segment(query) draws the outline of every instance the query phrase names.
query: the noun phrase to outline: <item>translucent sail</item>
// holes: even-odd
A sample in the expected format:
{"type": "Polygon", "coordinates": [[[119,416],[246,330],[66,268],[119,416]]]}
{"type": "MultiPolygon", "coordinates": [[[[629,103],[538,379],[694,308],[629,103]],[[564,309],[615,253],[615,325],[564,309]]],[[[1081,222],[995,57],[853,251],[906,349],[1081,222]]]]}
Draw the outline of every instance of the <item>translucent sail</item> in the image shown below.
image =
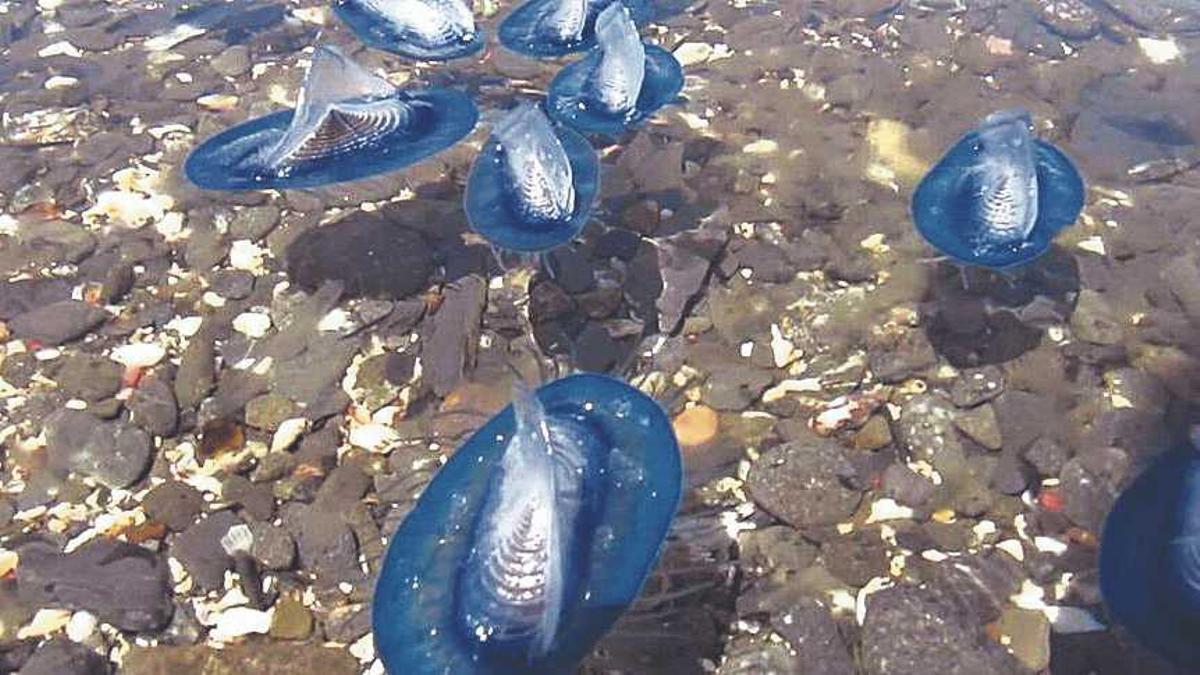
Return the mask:
{"type": "Polygon", "coordinates": [[[547,653],[556,636],[564,602],[566,568],[578,517],[583,504],[587,440],[584,430],[564,420],[551,420],[533,393],[525,392],[514,403],[517,427],[500,463],[500,477],[486,503],[478,539],[464,572],[464,592],[459,614],[467,633],[483,643],[516,644],[528,648],[530,657],[547,653]]]}
{"type": "Polygon", "coordinates": [[[397,33],[409,36],[427,46],[433,47],[461,42],[469,42],[474,39],[477,31],[474,17],[470,8],[463,0],[360,0],[366,8],[391,25],[397,33]]]}
{"type": "Polygon", "coordinates": [[[381,138],[409,125],[415,106],[398,98],[394,87],[385,80],[369,72],[355,63],[335,47],[323,46],[316,50],[298,98],[298,103],[289,128],[275,144],[267,147],[261,160],[266,166],[285,173],[290,166],[336,156],[373,144],[381,138]]]}
{"type": "Polygon", "coordinates": [[[493,132],[501,150],[507,192],[517,212],[522,218],[532,222],[556,222],[570,218],[575,208],[575,192],[571,167],[568,157],[549,120],[536,106],[526,104],[512,111],[497,124],[493,132]]]}
{"type": "Polygon", "coordinates": [[[537,33],[550,39],[562,42],[569,42],[581,39],[588,19],[589,5],[588,0],[555,0],[547,4],[547,10],[542,14],[537,23],[537,33]]]}
{"type": "Polygon", "coordinates": [[[609,113],[626,113],[634,109],[641,91],[645,74],[645,49],[638,33],[637,27],[627,7],[621,2],[613,2],[598,15],[595,29],[598,47],[601,55],[599,62],[588,83],[591,95],[609,113]]]}
{"type": "Polygon", "coordinates": [[[1021,109],[994,113],[986,118],[978,130],[978,163],[968,174],[967,178],[973,182],[972,229],[980,245],[999,244],[1024,241],[1035,227],[1038,215],[1038,187],[1034,140],[1030,130],[1031,122],[1029,114],[1021,109]]]}

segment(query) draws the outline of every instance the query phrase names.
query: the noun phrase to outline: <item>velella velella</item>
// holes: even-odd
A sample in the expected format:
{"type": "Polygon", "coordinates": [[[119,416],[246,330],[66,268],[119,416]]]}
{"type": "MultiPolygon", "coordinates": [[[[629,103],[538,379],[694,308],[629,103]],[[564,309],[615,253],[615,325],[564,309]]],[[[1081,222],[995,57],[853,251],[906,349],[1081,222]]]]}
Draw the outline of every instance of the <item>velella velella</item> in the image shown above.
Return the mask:
{"type": "Polygon", "coordinates": [[[574,130],[554,124],[536,105],[522,104],[505,115],[497,124],[471,168],[464,199],[468,224],[494,246],[504,250],[524,252],[546,251],[573,238],[586,224],[599,188],[599,160],[590,143],[574,130]]]}
{"type": "Polygon", "coordinates": [[[555,119],[584,132],[616,134],[640,123],[677,97],[683,86],[682,68],[673,55],[660,47],[642,43],[630,10],[623,3],[612,3],[598,15],[595,26],[596,45],[585,58],[563,68],[551,84],[547,97],[547,108],[555,119]]]}
{"type": "Polygon", "coordinates": [[[1084,190],[1083,180],[1068,157],[1055,146],[1032,136],[1030,115],[1022,110],[1007,110],[990,114],[980,126],[960,139],[919,183],[912,202],[912,215],[919,233],[943,254],[959,262],[995,269],[1005,269],[1028,263],[1046,251],[1058,231],[1074,223],[1083,206],[1084,190]]]}
{"type": "Polygon", "coordinates": [[[1196,446],[1198,433],[1193,426],[1192,446],[1174,451],[1160,458],[1121,494],[1105,522],[1100,553],[1100,586],[1103,597],[1114,618],[1143,643],[1179,665],[1190,669],[1200,666],[1200,585],[1200,451],[1196,446]]]}
{"type": "Polygon", "coordinates": [[[628,7],[635,21],[641,23],[650,19],[651,7],[646,0],[528,0],[505,18],[499,29],[500,42],[508,49],[529,56],[543,58],[560,56],[589,49],[596,43],[595,25],[598,15],[611,4],[622,3],[628,7]]]}
{"type": "Polygon", "coordinates": [[[415,59],[431,61],[466,57],[478,52],[484,47],[484,34],[477,26],[470,7],[462,0],[338,0],[333,8],[335,12],[366,45],[415,59]]]}
{"type": "Polygon", "coordinates": [[[250,120],[209,138],[191,153],[184,166],[187,177],[201,188],[238,190],[243,189],[301,188],[360,179],[403,168],[456,144],[474,128],[479,113],[468,95],[449,89],[400,90],[357,64],[334,46],[322,46],[316,50],[298,98],[298,107],[250,120]]]}
{"type": "Polygon", "coordinates": [[[683,479],[680,453],[668,419],[656,402],[623,382],[603,375],[581,374],[562,378],[519,396],[462,445],[436,475],[391,540],[374,596],[373,623],[376,649],[391,672],[493,675],[524,673],[568,673],[636,597],[655,562],[680,500],[683,479]]]}

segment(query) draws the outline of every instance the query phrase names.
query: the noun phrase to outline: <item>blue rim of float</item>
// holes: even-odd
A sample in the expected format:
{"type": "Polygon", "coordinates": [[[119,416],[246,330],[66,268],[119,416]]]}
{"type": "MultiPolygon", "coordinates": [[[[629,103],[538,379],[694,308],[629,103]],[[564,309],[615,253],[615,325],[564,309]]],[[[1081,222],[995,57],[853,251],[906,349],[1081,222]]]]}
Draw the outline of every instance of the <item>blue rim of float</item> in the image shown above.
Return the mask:
{"type": "Polygon", "coordinates": [[[352,31],[363,43],[370,47],[414,59],[426,61],[443,61],[469,57],[481,51],[487,41],[484,31],[477,26],[473,39],[469,42],[460,43],[436,47],[427,47],[404,41],[392,31],[385,29],[385,23],[376,16],[357,5],[346,0],[338,0],[334,6],[334,12],[352,31]]]}
{"type": "Polygon", "coordinates": [[[471,132],[478,121],[478,110],[469,95],[451,89],[427,89],[399,92],[395,95],[403,100],[429,103],[433,118],[419,137],[411,138],[405,131],[399,130],[351,153],[295,166],[285,176],[260,165],[237,166],[241,161],[263,150],[268,143],[275,142],[289,127],[295,110],[285,110],[259,117],[228,129],[206,140],[190,154],[185,163],[185,175],[195,184],[203,189],[240,190],[306,188],[362,179],[405,168],[452,146],[471,132]],[[231,152],[239,152],[231,161],[220,156],[231,152]]]}
{"type": "Polygon", "coordinates": [[[589,78],[599,64],[603,54],[595,48],[582,59],[564,67],[551,83],[547,96],[547,109],[552,118],[581,132],[609,135],[616,135],[635,127],[654,115],[659,109],[676,101],[683,87],[684,79],[682,67],[672,54],[661,47],[645,44],[645,77],[634,108],[629,114],[613,114],[592,103],[585,93],[589,78]]]}
{"type": "Polygon", "coordinates": [[[598,374],[579,374],[556,380],[535,390],[549,417],[583,415],[584,423],[593,425],[612,443],[592,445],[620,451],[638,469],[634,479],[611,462],[600,521],[606,529],[587,554],[588,573],[573,597],[565,600],[560,628],[546,656],[517,671],[487,664],[463,637],[456,619],[455,595],[459,569],[470,553],[474,525],[515,424],[513,406],[506,407],[459,447],[433,479],[391,539],[375,590],[372,617],[376,648],[389,672],[427,675],[462,672],[483,675],[536,672],[542,674],[569,673],[639,594],[662,549],[682,493],[682,458],[669,421],[657,402],[620,380],[598,374]]]}
{"type": "Polygon", "coordinates": [[[1168,538],[1186,479],[1200,471],[1200,461],[1193,450],[1175,451],[1159,459],[1127,488],[1116,501],[1105,522],[1099,555],[1100,586],[1103,598],[1113,617],[1144,644],[1179,665],[1190,667],[1200,666],[1200,617],[1189,617],[1174,609],[1176,592],[1168,587],[1164,566],[1168,538]]]}
{"type": "Polygon", "coordinates": [[[653,18],[653,6],[646,0],[613,0],[591,8],[580,39],[567,42],[545,42],[532,33],[543,9],[560,0],[529,0],[516,8],[502,21],[498,33],[500,44],[511,51],[527,56],[538,58],[551,58],[588,50],[596,44],[594,25],[599,11],[613,2],[623,2],[629,10],[634,22],[640,27],[653,18]]]}
{"type": "Polygon", "coordinates": [[[541,252],[562,244],[577,236],[589,220],[599,189],[599,161],[596,152],[588,140],[572,129],[554,123],[554,131],[565,151],[572,171],[572,179],[575,192],[575,209],[570,218],[548,227],[530,231],[527,224],[511,209],[504,187],[505,177],[498,151],[498,143],[494,137],[488,139],[471,168],[464,196],[464,206],[469,226],[496,247],[505,250],[521,252],[541,252]]]}
{"type": "Polygon", "coordinates": [[[998,270],[1006,270],[1030,263],[1048,250],[1058,232],[1074,223],[1083,207],[1085,190],[1083,180],[1071,160],[1056,146],[1036,138],[1035,156],[1038,186],[1038,218],[1027,240],[984,252],[973,251],[971,243],[964,238],[958,225],[963,219],[962,209],[953,206],[964,201],[956,191],[960,183],[959,177],[974,163],[976,133],[972,132],[963,137],[923,178],[913,195],[911,213],[918,232],[939,252],[960,263],[998,270]]]}

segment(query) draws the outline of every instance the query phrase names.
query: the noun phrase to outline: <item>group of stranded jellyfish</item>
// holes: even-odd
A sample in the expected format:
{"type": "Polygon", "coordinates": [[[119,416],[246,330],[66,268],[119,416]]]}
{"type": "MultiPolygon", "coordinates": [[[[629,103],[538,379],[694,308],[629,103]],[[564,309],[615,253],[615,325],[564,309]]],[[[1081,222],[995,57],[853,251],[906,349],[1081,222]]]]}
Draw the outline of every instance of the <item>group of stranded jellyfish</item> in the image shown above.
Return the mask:
{"type": "MultiPolygon", "coordinates": [[[[392,538],[374,594],[374,644],[390,673],[570,674],[636,598],[668,535],[683,489],[681,454],[668,419],[657,402],[617,378],[579,373],[525,390],[452,454],[392,538]]],[[[588,221],[599,192],[600,160],[587,135],[616,139],[680,98],[685,78],[672,53],[642,41],[638,29],[655,15],[647,0],[529,0],[510,13],[497,31],[504,48],[537,59],[587,52],[560,70],[542,102],[521,102],[497,120],[470,170],[463,201],[469,226],[499,250],[538,254],[572,241],[588,221]]],[[[188,157],[184,172],[201,188],[227,190],[309,188],[397,171],[451,147],[473,132],[480,114],[469,95],[451,88],[397,88],[331,46],[317,46],[294,108],[251,119],[206,140],[188,157]]],[[[916,187],[911,214],[919,234],[951,262],[1011,274],[1046,253],[1058,232],[1074,223],[1083,206],[1085,185],[1065,153],[1034,135],[1030,115],[1020,109],[993,113],[951,147],[916,187]]],[[[1191,446],[1163,457],[1120,497],[1105,526],[1101,555],[1101,588],[1113,616],[1146,644],[1185,668],[1200,662],[1200,455],[1191,446]]],[[[336,0],[335,13],[366,45],[423,62],[472,57],[485,48],[486,38],[464,0],[336,0]]]]}

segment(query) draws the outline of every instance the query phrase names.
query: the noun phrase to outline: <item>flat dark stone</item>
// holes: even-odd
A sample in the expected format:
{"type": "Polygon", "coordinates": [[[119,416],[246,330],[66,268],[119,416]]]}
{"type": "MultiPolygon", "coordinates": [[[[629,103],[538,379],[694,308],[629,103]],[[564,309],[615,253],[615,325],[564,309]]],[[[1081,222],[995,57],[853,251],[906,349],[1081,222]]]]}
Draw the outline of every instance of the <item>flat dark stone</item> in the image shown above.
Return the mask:
{"type": "Polygon", "coordinates": [[[18,549],[21,562],[17,572],[18,591],[24,600],[38,606],[88,610],[119,629],[138,632],[160,630],[170,622],[174,609],[169,571],[164,559],[142,547],[106,538],[99,538],[68,554],[59,553],[56,547],[43,542],[32,543],[18,549]]]}
{"type": "Polygon", "coordinates": [[[221,545],[221,538],[227,534],[230,528],[242,522],[229,511],[220,511],[193,525],[176,537],[171,544],[170,552],[192,576],[200,587],[207,590],[223,589],[225,571],[231,568],[232,560],[221,545]]]}
{"type": "Polygon", "coordinates": [[[18,337],[37,341],[46,345],[53,346],[69,342],[83,336],[106,321],[110,317],[106,311],[83,302],[72,300],[63,300],[33,309],[13,318],[9,325],[13,334],[18,337]]]}
{"type": "Polygon", "coordinates": [[[854,477],[854,470],[840,445],[835,441],[815,437],[809,440],[799,440],[775,447],[762,454],[752,467],[747,483],[752,499],[767,511],[796,528],[800,529],[833,525],[848,519],[858,507],[862,497],[861,491],[849,484],[854,477]]]}

